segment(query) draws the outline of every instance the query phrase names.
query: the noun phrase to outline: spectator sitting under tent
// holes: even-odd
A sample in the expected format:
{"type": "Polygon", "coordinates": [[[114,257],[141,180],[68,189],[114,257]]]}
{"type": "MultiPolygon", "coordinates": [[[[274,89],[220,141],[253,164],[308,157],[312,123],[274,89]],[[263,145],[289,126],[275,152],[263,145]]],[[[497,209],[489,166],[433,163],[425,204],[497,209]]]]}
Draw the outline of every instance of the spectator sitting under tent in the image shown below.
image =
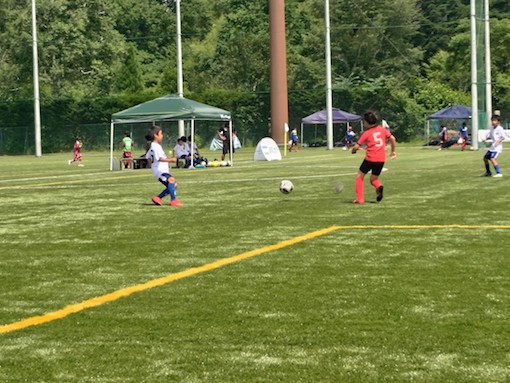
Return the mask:
{"type": "Polygon", "coordinates": [[[178,138],[177,143],[174,147],[173,152],[174,150],[174,155],[177,159],[177,164],[176,162],[177,167],[181,167],[181,161],[179,160],[184,160],[184,167],[187,168],[191,165],[191,157],[188,149],[188,145],[186,143],[186,137],[182,137],[178,138]]]}

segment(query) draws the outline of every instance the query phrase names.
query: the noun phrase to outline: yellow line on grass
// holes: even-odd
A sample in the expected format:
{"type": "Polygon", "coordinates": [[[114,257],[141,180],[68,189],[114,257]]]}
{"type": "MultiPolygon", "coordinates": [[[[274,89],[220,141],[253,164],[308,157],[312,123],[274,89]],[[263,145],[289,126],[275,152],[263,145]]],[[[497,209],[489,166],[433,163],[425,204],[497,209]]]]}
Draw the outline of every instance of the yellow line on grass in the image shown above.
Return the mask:
{"type": "Polygon", "coordinates": [[[313,232],[271,245],[244,253],[231,257],[222,259],[202,266],[189,269],[150,281],[145,283],[124,288],[105,295],[86,300],[80,303],[67,306],[62,309],[39,316],[30,317],[20,321],[0,326],[0,334],[7,333],[26,328],[31,326],[35,326],[61,319],[75,313],[126,297],[132,294],[170,283],[188,277],[206,272],[272,251],[277,250],[311,239],[327,234],[340,228],[336,225],[331,227],[313,232]]]}
{"type": "Polygon", "coordinates": [[[338,229],[510,229],[510,225],[469,225],[452,224],[448,225],[364,225],[342,226],[338,226],[338,229]]]}
{"type": "Polygon", "coordinates": [[[39,316],[30,317],[20,321],[0,326],[0,334],[7,333],[33,326],[39,325],[61,319],[75,313],[126,297],[132,294],[170,283],[175,281],[206,272],[269,252],[280,249],[339,230],[350,229],[441,229],[510,229],[510,225],[455,225],[381,225],[383,226],[371,225],[333,226],[284,241],[237,255],[232,257],[221,259],[217,261],[152,280],[145,283],[124,288],[105,295],[86,300],[80,303],[67,306],[62,309],[39,316]]]}

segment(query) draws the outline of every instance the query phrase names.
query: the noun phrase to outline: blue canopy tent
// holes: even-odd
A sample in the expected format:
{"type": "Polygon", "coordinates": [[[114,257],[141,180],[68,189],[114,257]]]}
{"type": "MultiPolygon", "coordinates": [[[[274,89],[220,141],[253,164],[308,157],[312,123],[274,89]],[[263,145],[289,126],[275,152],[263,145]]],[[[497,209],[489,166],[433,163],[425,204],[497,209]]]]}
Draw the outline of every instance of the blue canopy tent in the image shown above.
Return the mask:
{"type": "MultiPolygon", "coordinates": [[[[327,110],[321,110],[310,115],[302,119],[301,128],[301,145],[303,145],[303,127],[305,124],[312,125],[323,125],[327,124],[327,110]]],[[[333,120],[333,124],[340,123],[349,123],[363,120],[361,116],[355,114],[349,113],[337,108],[333,108],[332,111],[333,120]]]]}
{"type": "Polygon", "coordinates": [[[458,105],[453,105],[453,106],[445,108],[427,117],[430,119],[471,119],[471,108],[466,106],[458,105]]]}
{"type": "Polygon", "coordinates": [[[441,110],[428,116],[427,123],[426,131],[426,135],[427,143],[429,142],[430,134],[430,120],[466,120],[471,119],[471,108],[466,106],[458,105],[455,105],[448,107],[441,110]]]}

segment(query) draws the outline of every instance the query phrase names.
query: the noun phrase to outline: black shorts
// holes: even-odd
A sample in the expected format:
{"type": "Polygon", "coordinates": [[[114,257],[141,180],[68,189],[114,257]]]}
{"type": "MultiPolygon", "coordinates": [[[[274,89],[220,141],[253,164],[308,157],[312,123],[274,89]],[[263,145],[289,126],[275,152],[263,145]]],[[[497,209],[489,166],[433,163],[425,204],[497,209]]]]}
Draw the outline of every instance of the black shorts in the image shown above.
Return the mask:
{"type": "MultiPolygon", "coordinates": [[[[223,146],[222,153],[225,154],[229,153],[230,151],[230,142],[228,141],[223,141],[223,146]]],[[[235,152],[234,148],[233,151],[234,152],[235,152]]]]}
{"type": "Polygon", "coordinates": [[[168,187],[169,181],[170,178],[172,177],[171,174],[167,173],[162,173],[158,179],[158,181],[164,185],[166,187],[168,187]]]}
{"type": "Polygon", "coordinates": [[[370,171],[371,171],[373,176],[374,175],[379,176],[381,173],[385,163],[383,162],[375,162],[369,161],[365,159],[361,165],[359,169],[362,173],[366,174],[370,171]]]}

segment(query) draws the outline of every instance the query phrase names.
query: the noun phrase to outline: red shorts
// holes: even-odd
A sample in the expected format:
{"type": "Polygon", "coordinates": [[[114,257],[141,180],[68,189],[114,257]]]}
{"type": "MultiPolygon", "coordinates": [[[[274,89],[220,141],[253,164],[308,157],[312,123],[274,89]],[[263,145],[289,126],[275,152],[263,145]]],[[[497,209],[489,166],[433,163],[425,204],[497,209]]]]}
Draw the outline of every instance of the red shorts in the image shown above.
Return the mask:
{"type": "Polygon", "coordinates": [[[123,158],[132,158],[132,152],[125,151],[124,153],[123,151],[123,158]]]}

